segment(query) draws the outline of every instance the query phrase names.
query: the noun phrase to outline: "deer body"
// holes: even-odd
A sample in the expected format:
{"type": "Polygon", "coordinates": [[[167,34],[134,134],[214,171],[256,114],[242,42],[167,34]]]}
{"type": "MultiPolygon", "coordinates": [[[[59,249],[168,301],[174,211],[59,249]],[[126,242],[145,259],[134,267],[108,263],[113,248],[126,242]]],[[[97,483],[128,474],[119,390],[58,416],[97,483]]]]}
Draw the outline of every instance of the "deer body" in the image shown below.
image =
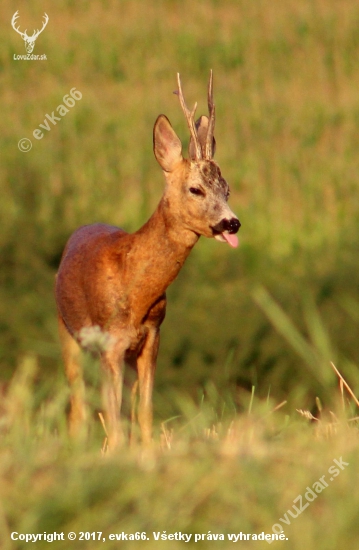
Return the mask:
{"type": "MultiPolygon", "coordinates": [[[[72,391],[70,421],[70,431],[75,432],[86,416],[84,393],[79,355],[81,340],[81,332],[84,328],[98,326],[111,336],[111,344],[101,354],[101,363],[105,377],[103,387],[103,404],[108,424],[109,447],[115,447],[122,438],[120,415],[124,362],[128,363],[137,371],[139,395],[138,418],[144,443],[151,442],[152,422],[152,391],[159,341],[159,328],[165,316],[167,287],[174,280],[200,235],[216,238],[237,247],[237,236],[240,223],[227,204],[229,190],[227,182],[222,178],[219,166],[211,159],[214,142],[213,134],[208,137],[211,118],[203,117],[194,126],[193,113],[191,122],[187,118],[191,133],[190,160],[182,158],[182,144],[164,115],[159,116],[154,127],[154,153],[165,175],[166,185],[163,196],[153,215],[137,232],[130,234],[116,227],[103,224],[85,226],[77,230],[67,243],[56,279],[56,294],[59,316],[59,323],[66,371],[72,391]],[[208,130],[200,138],[202,125],[208,130]]],[[[186,115],[182,91],[178,77],[180,99],[186,115]]],[[[137,382],[134,387],[133,398],[137,389],[137,382]]]]}

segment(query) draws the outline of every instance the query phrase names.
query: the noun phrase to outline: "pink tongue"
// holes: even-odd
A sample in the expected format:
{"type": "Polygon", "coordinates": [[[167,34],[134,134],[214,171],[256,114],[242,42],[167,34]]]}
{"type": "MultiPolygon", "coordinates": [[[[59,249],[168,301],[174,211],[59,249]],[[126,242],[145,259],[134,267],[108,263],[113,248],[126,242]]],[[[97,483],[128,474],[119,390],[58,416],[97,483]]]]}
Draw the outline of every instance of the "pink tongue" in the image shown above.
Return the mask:
{"type": "Polygon", "coordinates": [[[236,234],[231,234],[226,231],[222,233],[222,235],[225,239],[229,245],[235,248],[238,246],[238,238],[236,234]]]}

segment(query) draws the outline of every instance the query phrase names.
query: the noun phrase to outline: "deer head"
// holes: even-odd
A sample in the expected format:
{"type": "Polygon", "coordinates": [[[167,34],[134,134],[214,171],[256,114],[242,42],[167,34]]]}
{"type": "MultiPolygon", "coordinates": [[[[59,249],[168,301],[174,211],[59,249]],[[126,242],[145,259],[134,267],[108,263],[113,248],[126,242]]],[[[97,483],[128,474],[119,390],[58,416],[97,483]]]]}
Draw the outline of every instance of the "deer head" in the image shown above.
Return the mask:
{"type": "Polygon", "coordinates": [[[164,202],[171,205],[172,224],[178,228],[184,227],[199,236],[212,237],[221,242],[226,242],[235,248],[239,243],[236,235],[241,223],[228,206],[229,190],[228,184],[222,176],[219,166],[213,159],[215,148],[214,130],[215,120],[215,108],[213,100],[213,76],[211,70],[208,87],[208,116],[203,115],[195,121],[196,102],[192,110],[187,107],[184,98],[179,73],[177,77],[178,90],[174,93],[179,97],[181,107],[186,119],[190,133],[189,154],[189,159],[184,159],[182,155],[182,144],[166,116],[160,115],[157,120],[154,129],[154,150],[156,158],[163,170],[168,183],[164,196],[164,202]]]}
{"type": "Polygon", "coordinates": [[[32,53],[34,48],[36,39],[46,26],[49,20],[48,14],[44,13],[44,19],[42,27],[40,30],[34,30],[33,35],[29,37],[27,34],[27,28],[23,33],[15,26],[17,20],[19,16],[17,10],[12,18],[11,24],[14,30],[19,33],[25,42],[25,46],[27,53],[32,53]]]}

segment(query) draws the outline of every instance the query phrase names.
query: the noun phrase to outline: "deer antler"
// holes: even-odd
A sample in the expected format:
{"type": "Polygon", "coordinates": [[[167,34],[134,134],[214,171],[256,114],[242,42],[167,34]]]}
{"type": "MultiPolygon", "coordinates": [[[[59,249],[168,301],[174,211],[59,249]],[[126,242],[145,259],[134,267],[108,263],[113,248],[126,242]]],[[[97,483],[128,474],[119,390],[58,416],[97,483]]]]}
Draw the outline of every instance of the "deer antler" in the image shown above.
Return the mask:
{"type": "Polygon", "coordinates": [[[209,160],[212,159],[214,151],[213,150],[213,137],[215,122],[215,106],[213,100],[213,72],[211,68],[208,89],[208,106],[209,116],[208,127],[205,146],[205,158],[209,160]]]}
{"type": "Polygon", "coordinates": [[[34,38],[37,38],[42,31],[43,31],[47,24],[49,20],[49,18],[45,11],[43,18],[44,17],[45,21],[44,19],[43,25],[41,29],[41,30],[34,31],[34,35],[33,33],[34,38]]]}
{"type": "Polygon", "coordinates": [[[18,12],[19,14],[18,9],[14,14],[11,21],[11,24],[14,30],[19,33],[22,37],[23,39],[25,35],[26,36],[26,29],[24,33],[19,30],[20,29],[15,26],[17,18],[18,20],[18,16],[19,18],[18,12]]]}
{"type": "Polygon", "coordinates": [[[27,38],[25,39],[31,38],[33,42],[34,41],[44,29],[48,23],[49,19],[48,15],[44,12],[44,21],[41,30],[34,30],[33,35],[30,37],[27,36],[27,30],[26,28],[24,32],[20,32],[19,27],[16,27],[16,22],[19,17],[19,14],[18,9],[13,16],[11,22],[13,29],[20,34],[23,39],[27,38]]]}
{"type": "Polygon", "coordinates": [[[180,74],[177,72],[178,92],[179,100],[188,125],[193,142],[195,150],[195,160],[202,160],[202,151],[197,132],[195,124],[194,117],[197,106],[197,101],[195,104],[191,112],[185,104],[180,78],[180,74]]]}

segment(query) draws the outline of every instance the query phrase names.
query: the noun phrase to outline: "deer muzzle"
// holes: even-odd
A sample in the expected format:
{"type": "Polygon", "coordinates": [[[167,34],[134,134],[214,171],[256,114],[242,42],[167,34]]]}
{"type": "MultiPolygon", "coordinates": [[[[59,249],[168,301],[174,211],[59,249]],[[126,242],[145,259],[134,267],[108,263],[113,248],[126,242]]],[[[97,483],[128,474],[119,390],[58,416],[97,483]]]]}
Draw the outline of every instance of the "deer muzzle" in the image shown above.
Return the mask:
{"type": "Polygon", "coordinates": [[[238,246],[238,238],[236,235],[241,225],[240,221],[235,216],[229,219],[225,218],[220,221],[216,226],[212,227],[213,232],[216,239],[221,242],[227,242],[231,246],[235,248],[238,246]]]}

